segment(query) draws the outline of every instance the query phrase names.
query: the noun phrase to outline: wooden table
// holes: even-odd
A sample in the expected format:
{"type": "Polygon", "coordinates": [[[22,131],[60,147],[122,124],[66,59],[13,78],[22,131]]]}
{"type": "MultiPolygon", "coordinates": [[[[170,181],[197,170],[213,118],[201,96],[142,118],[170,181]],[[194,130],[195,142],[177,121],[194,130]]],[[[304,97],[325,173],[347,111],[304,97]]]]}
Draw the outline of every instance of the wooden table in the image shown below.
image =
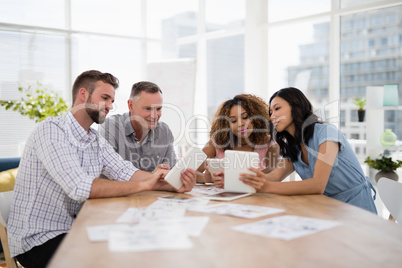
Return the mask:
{"type": "MultiPolygon", "coordinates": [[[[402,225],[388,221],[361,209],[321,195],[281,196],[265,194],[258,194],[233,201],[235,203],[265,206],[285,209],[284,213],[253,219],[249,219],[187,211],[186,216],[209,216],[210,220],[200,236],[191,238],[194,245],[193,249],[164,251],[117,253],[109,252],[107,242],[90,242],[87,237],[86,226],[101,225],[115,223],[116,219],[130,207],[146,207],[156,200],[156,198],[167,194],[184,195],[172,193],[154,191],[140,193],[129,197],[87,200],[68,234],[52,259],[49,267],[59,268],[84,267],[184,267],[293,267],[354,267],[402,267],[402,225]],[[296,239],[288,241],[257,236],[231,230],[229,226],[253,222],[280,215],[295,215],[343,222],[341,226],[296,239]]],[[[209,205],[218,202],[210,201],[209,205]]]]}

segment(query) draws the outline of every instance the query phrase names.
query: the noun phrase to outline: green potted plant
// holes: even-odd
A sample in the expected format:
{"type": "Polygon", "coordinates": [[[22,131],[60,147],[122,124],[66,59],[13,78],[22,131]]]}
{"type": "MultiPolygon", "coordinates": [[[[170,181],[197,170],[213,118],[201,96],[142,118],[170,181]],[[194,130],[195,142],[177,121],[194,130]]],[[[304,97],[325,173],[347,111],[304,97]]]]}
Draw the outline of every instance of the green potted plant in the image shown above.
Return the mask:
{"type": "Polygon", "coordinates": [[[358,108],[358,120],[359,122],[363,122],[364,120],[365,112],[364,108],[366,104],[366,99],[362,98],[359,98],[355,97],[353,102],[352,103],[356,105],[358,108]]]}
{"type": "Polygon", "coordinates": [[[368,156],[364,162],[368,164],[369,167],[379,170],[379,171],[375,176],[376,183],[382,177],[386,177],[393,180],[397,181],[398,180],[398,176],[396,172],[395,171],[396,169],[402,166],[402,161],[400,160],[393,161],[391,157],[387,157],[380,153],[379,158],[373,159],[369,158],[368,156]]]}
{"type": "Polygon", "coordinates": [[[62,114],[68,110],[68,107],[65,101],[56,93],[52,91],[42,87],[42,86],[38,81],[35,89],[34,90],[30,84],[27,88],[19,86],[18,90],[25,95],[19,100],[0,100],[0,106],[4,106],[6,110],[11,109],[18,112],[22,115],[27,115],[30,119],[34,119],[36,123],[43,120],[49,116],[57,116],[62,114]]]}

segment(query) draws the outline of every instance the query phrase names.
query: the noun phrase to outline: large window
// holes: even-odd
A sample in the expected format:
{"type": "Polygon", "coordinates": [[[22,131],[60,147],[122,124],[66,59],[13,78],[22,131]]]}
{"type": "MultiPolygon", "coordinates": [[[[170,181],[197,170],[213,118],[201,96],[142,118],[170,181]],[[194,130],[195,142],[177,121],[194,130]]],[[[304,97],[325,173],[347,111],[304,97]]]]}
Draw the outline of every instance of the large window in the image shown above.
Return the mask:
{"type": "Polygon", "coordinates": [[[268,85],[269,89],[274,92],[282,88],[291,86],[296,87],[303,91],[309,98],[316,109],[320,109],[329,103],[329,18],[323,18],[321,19],[295,23],[272,27],[268,30],[268,85]]]}
{"type": "MultiPolygon", "coordinates": [[[[340,84],[341,108],[345,111],[341,119],[341,126],[348,138],[365,139],[364,131],[365,125],[357,123],[357,107],[350,103],[356,97],[366,97],[366,86],[398,85],[399,91],[399,103],[401,103],[402,74],[402,55],[401,51],[402,43],[401,33],[402,21],[402,5],[394,7],[384,8],[369,11],[350,14],[341,17],[340,24],[340,84]]],[[[390,128],[396,133],[398,137],[402,137],[401,111],[385,111],[385,128],[390,128]]]]}
{"type": "Polygon", "coordinates": [[[246,13],[246,0],[206,0],[205,11],[206,17],[206,31],[210,32],[215,31],[242,27],[240,26],[244,26],[246,13]]]}
{"type": "Polygon", "coordinates": [[[122,0],[105,1],[95,0],[71,0],[71,29],[81,31],[104,33],[123,35],[128,36],[132,36],[134,35],[139,36],[141,32],[141,0],[130,0],[132,1],[122,0]]]}
{"type": "Polygon", "coordinates": [[[290,19],[294,19],[307,16],[312,15],[328,12],[331,10],[331,0],[301,0],[297,1],[291,0],[268,0],[268,20],[271,24],[272,22],[285,21],[290,19]]]}
{"type": "Polygon", "coordinates": [[[151,38],[156,38],[160,39],[163,38],[164,42],[163,43],[167,42],[171,45],[172,39],[176,39],[181,37],[194,35],[197,31],[197,20],[198,0],[177,0],[171,1],[149,0],[145,1],[147,10],[146,17],[147,24],[146,31],[146,35],[151,38]]]}
{"type": "Polygon", "coordinates": [[[11,0],[1,0],[0,17],[0,23],[10,23],[20,25],[59,28],[65,29],[66,13],[64,1],[42,0],[21,0],[17,1],[11,0]]]}
{"type": "Polygon", "coordinates": [[[232,37],[208,40],[207,45],[207,62],[208,90],[207,94],[208,117],[212,118],[220,104],[236,95],[244,92],[244,35],[232,37]]]}
{"type": "MultiPolygon", "coordinates": [[[[38,81],[45,87],[54,91],[63,97],[68,97],[66,87],[69,83],[68,79],[66,47],[67,39],[65,35],[57,33],[51,33],[44,31],[33,31],[29,30],[17,31],[11,28],[4,27],[0,27],[0,58],[2,59],[0,63],[0,99],[5,100],[17,99],[21,98],[17,87],[21,86],[25,88],[30,86],[35,87],[38,81]]],[[[25,141],[35,126],[34,121],[22,116],[16,112],[10,111],[5,111],[4,107],[0,107],[0,126],[2,130],[0,136],[0,157],[16,156],[20,155],[25,141]]]]}
{"type": "MultiPolygon", "coordinates": [[[[305,92],[324,119],[329,115],[326,106],[337,101],[339,108],[331,116],[339,117],[340,129],[350,138],[365,140],[364,131],[356,130],[356,118],[351,101],[353,97],[364,96],[367,85],[397,84],[401,90],[402,73],[401,44],[402,7],[400,1],[308,0],[120,0],[113,1],[80,0],[26,0],[20,1],[2,0],[0,13],[0,99],[19,99],[18,86],[39,83],[57,92],[71,104],[71,85],[78,74],[88,69],[96,69],[113,73],[120,79],[120,88],[117,93],[114,113],[127,112],[127,101],[132,83],[148,79],[147,69],[149,64],[167,61],[192,60],[196,66],[194,80],[195,89],[194,114],[208,120],[193,121],[190,127],[208,129],[209,120],[223,101],[239,93],[246,92],[259,95],[267,100],[273,92],[283,87],[296,86],[305,92]]],[[[35,126],[33,121],[0,107],[0,157],[20,156],[25,141],[35,126]]],[[[402,137],[401,113],[388,111],[384,123],[402,137]]],[[[193,135],[200,145],[208,139],[207,135],[193,135]]],[[[177,88],[177,96],[187,88],[177,88]]],[[[179,75],[170,79],[179,80],[183,78],[179,75]]]]}

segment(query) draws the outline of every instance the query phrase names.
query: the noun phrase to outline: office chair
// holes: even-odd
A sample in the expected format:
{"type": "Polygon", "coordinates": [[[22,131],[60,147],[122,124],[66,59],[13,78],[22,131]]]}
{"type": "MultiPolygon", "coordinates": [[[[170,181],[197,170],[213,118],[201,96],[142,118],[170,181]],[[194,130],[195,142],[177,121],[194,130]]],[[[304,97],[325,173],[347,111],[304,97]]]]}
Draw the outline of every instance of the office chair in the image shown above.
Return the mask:
{"type": "Polygon", "coordinates": [[[7,225],[8,217],[12,199],[14,195],[14,191],[9,191],[7,192],[0,192],[0,236],[6,262],[7,268],[16,268],[18,267],[15,259],[10,257],[10,252],[8,243],[7,230],[7,225]]]}
{"type": "Polygon", "coordinates": [[[378,190],[379,195],[385,206],[390,213],[390,218],[392,217],[400,224],[402,224],[402,183],[383,177],[379,179],[377,184],[378,190]]]}

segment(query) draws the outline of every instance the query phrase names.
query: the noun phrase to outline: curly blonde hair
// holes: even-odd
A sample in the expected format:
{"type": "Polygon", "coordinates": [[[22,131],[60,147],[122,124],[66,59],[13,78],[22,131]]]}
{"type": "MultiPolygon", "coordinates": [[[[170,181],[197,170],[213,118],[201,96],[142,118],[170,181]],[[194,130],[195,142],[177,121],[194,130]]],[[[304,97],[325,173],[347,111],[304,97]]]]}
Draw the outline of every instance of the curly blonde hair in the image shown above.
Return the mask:
{"type": "Polygon", "coordinates": [[[238,105],[242,107],[247,113],[253,126],[253,130],[248,138],[249,144],[253,147],[269,142],[271,138],[272,125],[270,120],[268,104],[261,98],[251,94],[239,94],[232,99],[228,100],[221,104],[214,117],[211,128],[210,137],[217,147],[218,148],[224,151],[228,149],[233,149],[238,142],[230,127],[230,121],[229,117],[231,108],[238,105]]]}

